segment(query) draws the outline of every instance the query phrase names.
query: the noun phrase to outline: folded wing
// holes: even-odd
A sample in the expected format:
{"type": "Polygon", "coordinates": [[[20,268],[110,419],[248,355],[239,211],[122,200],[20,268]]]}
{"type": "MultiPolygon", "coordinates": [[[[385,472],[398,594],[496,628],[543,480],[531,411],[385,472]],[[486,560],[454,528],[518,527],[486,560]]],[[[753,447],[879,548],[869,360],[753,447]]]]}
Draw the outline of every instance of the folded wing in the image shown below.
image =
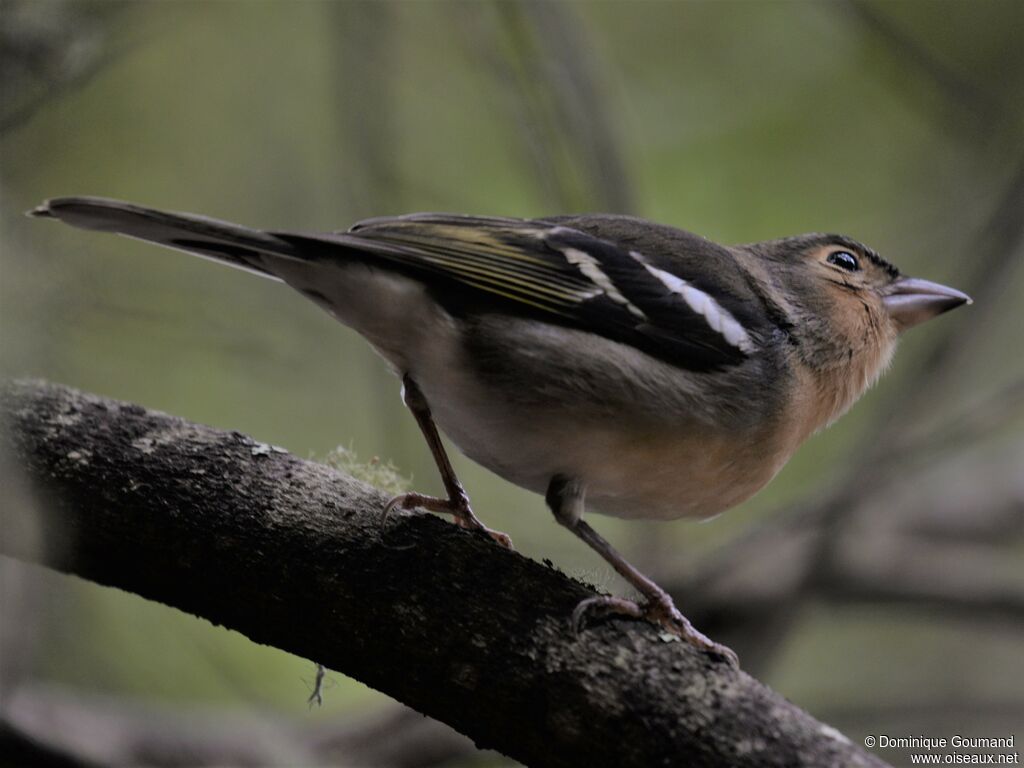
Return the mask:
{"type": "Polygon", "coordinates": [[[430,214],[368,220],[341,234],[309,236],[274,233],[315,258],[336,258],[338,247],[369,253],[436,288],[435,295],[453,314],[490,309],[537,316],[551,322],[578,328],[633,346],[649,354],[694,371],[714,370],[741,363],[755,351],[754,336],[763,329],[748,327],[735,311],[736,302],[724,288],[716,290],[703,278],[699,288],[683,276],[657,266],[642,253],[570,227],[539,221],[430,214]]]}

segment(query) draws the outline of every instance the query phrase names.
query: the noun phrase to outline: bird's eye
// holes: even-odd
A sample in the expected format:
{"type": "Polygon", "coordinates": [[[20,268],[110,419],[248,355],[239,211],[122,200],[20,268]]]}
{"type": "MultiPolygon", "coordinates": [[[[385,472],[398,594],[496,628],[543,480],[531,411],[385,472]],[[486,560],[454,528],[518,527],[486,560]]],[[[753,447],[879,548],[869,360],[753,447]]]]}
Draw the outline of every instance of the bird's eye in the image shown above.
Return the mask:
{"type": "Polygon", "coordinates": [[[834,251],[827,256],[827,261],[845,270],[852,272],[858,271],[860,267],[858,259],[851,253],[847,251],[834,251]]]}

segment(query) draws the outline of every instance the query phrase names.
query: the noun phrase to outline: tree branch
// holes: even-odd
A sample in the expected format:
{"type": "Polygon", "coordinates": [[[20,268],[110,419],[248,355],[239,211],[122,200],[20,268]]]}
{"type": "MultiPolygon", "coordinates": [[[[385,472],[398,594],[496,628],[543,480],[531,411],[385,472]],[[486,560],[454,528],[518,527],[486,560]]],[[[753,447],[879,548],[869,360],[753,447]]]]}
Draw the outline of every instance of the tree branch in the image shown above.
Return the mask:
{"type": "Polygon", "coordinates": [[[35,551],[14,535],[4,536],[1,551],[166,603],[241,632],[254,640],[324,663],[456,728],[477,742],[534,766],[652,766],[684,763],[691,766],[878,766],[884,764],[745,674],[714,662],[683,643],[667,642],[652,625],[611,620],[573,637],[567,619],[576,603],[594,592],[556,571],[431,516],[400,516],[381,530],[382,493],[347,476],[232,432],[223,432],[131,405],[40,382],[17,382],[0,388],[0,404],[11,419],[3,441],[53,509],[44,552],[35,551]]]}

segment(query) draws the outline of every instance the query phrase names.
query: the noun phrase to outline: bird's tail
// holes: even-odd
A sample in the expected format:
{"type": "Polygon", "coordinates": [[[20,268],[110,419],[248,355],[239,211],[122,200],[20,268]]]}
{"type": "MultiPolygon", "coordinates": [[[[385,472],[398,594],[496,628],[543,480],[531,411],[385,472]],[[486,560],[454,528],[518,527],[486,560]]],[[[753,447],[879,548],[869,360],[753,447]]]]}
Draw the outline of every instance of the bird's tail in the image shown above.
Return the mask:
{"type": "Polygon", "coordinates": [[[95,197],[62,197],[48,200],[28,213],[32,216],[57,219],[79,228],[112,232],[181,250],[276,279],[274,272],[267,264],[275,258],[302,260],[295,246],[282,238],[266,232],[202,216],[161,211],[115,200],[95,197]]]}

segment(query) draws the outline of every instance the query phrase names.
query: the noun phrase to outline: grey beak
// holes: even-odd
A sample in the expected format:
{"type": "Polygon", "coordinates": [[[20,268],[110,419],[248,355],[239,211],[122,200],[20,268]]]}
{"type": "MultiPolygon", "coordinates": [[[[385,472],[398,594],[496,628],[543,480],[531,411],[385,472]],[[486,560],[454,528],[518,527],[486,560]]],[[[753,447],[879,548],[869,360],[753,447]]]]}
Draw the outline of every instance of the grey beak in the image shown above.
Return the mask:
{"type": "Polygon", "coordinates": [[[888,287],[883,298],[883,303],[901,332],[945,312],[965,304],[971,304],[973,299],[959,290],[926,280],[915,278],[905,277],[897,280],[888,287]]]}

